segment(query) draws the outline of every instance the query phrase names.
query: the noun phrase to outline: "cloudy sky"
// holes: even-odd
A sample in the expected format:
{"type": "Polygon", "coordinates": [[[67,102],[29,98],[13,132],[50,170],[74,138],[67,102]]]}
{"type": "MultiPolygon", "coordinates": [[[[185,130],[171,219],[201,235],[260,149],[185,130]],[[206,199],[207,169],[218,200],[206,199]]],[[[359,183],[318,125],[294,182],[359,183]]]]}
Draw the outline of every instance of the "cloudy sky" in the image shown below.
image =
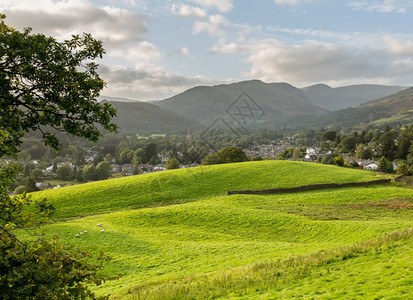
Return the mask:
{"type": "Polygon", "coordinates": [[[163,99],[197,85],[211,85],[253,79],[260,79],[266,82],[287,82],[297,87],[302,87],[318,83],[324,83],[334,86],[365,83],[412,86],[413,82],[413,0],[362,0],[354,1],[332,0],[154,0],[34,0],[0,0],[0,12],[7,15],[6,23],[17,29],[32,27],[34,32],[41,32],[61,40],[69,38],[73,34],[86,32],[103,41],[106,52],[104,59],[100,61],[100,73],[107,83],[103,95],[144,100],[163,99]]]}

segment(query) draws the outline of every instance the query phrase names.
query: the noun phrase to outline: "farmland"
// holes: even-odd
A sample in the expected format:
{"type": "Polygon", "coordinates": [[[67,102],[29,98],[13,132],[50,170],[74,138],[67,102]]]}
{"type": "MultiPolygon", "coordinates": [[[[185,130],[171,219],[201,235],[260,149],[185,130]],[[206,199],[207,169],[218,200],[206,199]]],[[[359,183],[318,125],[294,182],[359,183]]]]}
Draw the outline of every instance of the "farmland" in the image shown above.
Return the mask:
{"type": "Polygon", "coordinates": [[[225,195],[226,190],[261,189],[298,186],[307,184],[357,182],[381,179],[381,175],[366,171],[300,162],[278,161],[264,161],[199,167],[121,178],[35,193],[33,199],[47,198],[57,208],[56,222],[42,227],[48,235],[58,234],[61,242],[72,244],[93,253],[100,249],[112,257],[102,272],[109,275],[123,274],[120,278],[93,289],[100,295],[110,294],[115,298],[147,299],[228,297],[255,298],[287,298],[305,295],[333,297],[358,297],[371,290],[379,296],[403,297],[409,292],[405,285],[412,281],[412,269],[405,263],[413,259],[411,232],[409,228],[413,227],[413,195],[411,187],[395,184],[310,191],[291,194],[263,195],[225,195]],[[389,274],[381,280],[372,280],[375,274],[389,274]],[[76,239],[75,234],[85,230],[89,232],[76,239]],[[384,293],[380,287],[386,287],[392,282],[391,289],[384,293]],[[347,288],[354,280],[357,284],[355,289],[347,288]]]}

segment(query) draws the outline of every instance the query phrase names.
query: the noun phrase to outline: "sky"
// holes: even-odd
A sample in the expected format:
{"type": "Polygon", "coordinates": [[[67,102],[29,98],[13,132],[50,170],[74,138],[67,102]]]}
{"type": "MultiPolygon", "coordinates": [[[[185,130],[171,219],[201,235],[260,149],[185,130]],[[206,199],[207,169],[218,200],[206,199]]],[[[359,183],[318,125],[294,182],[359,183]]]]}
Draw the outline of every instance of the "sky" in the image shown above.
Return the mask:
{"type": "Polygon", "coordinates": [[[330,0],[153,0],[62,0],[0,0],[0,13],[6,13],[6,24],[20,30],[30,26],[35,33],[41,32],[62,41],[74,34],[89,33],[103,42],[106,53],[99,62],[99,72],[106,83],[102,95],[142,100],[161,100],[184,91],[195,86],[224,84],[246,80],[259,79],[265,82],[287,82],[299,88],[322,82],[333,87],[357,84],[377,84],[413,86],[413,0],[364,0],[352,1],[330,0]]]}

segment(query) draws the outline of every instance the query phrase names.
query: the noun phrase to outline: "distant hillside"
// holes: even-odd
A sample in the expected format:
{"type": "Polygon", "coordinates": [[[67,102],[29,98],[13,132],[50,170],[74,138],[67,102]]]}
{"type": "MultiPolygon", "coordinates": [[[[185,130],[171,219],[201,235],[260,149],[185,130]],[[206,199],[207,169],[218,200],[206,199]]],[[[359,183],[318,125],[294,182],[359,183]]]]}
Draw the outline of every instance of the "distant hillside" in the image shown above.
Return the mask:
{"type": "Polygon", "coordinates": [[[98,101],[102,101],[107,100],[105,101],[127,102],[142,102],[142,101],[134,99],[118,97],[114,97],[104,96],[103,95],[98,97],[98,101]]]}
{"type": "MultiPolygon", "coordinates": [[[[327,112],[326,110],[310,103],[306,99],[305,92],[286,83],[272,83],[268,84],[258,80],[252,80],[232,84],[215,86],[209,87],[205,86],[201,86],[190,89],[182,93],[157,103],[162,108],[169,109],[190,118],[196,119],[206,125],[221,116],[228,116],[226,110],[245,92],[249,95],[259,108],[265,114],[253,120],[254,121],[277,119],[282,119],[290,117],[297,117],[303,115],[316,115],[327,112]]],[[[240,107],[246,103],[241,102],[234,105],[232,108],[240,107]]]]}
{"type": "Polygon", "coordinates": [[[366,85],[356,85],[344,87],[334,88],[321,84],[299,89],[287,83],[267,83],[257,80],[251,80],[225,85],[209,86],[198,86],[157,103],[162,108],[168,109],[184,116],[198,120],[205,125],[209,125],[213,121],[220,116],[228,117],[228,108],[239,108],[241,103],[233,104],[243,93],[247,93],[258,107],[264,113],[258,117],[254,116],[248,126],[253,127],[259,126],[264,127],[276,127],[293,124],[300,124],[307,120],[330,111],[357,106],[365,102],[393,94],[400,91],[404,87],[394,86],[366,85]]]}
{"type": "Polygon", "coordinates": [[[188,129],[195,130],[203,128],[203,127],[199,122],[182,116],[168,110],[162,109],[156,105],[142,102],[124,102],[110,101],[109,103],[117,109],[117,115],[114,119],[114,122],[119,126],[121,130],[132,131],[138,133],[148,133],[152,134],[157,133],[186,133],[188,129]]]}
{"type": "Polygon", "coordinates": [[[314,119],[312,123],[314,127],[317,123],[319,126],[350,127],[372,124],[376,124],[409,123],[413,121],[413,88],[408,88],[390,96],[367,102],[355,108],[348,108],[343,110],[332,112],[324,116],[314,119]]]}
{"type": "Polygon", "coordinates": [[[396,86],[370,85],[369,84],[345,86],[345,87],[332,88],[327,85],[322,84],[319,84],[301,89],[304,91],[309,103],[322,107],[328,110],[333,111],[350,107],[354,107],[371,100],[388,96],[396,93],[404,89],[406,87],[396,86]]]}

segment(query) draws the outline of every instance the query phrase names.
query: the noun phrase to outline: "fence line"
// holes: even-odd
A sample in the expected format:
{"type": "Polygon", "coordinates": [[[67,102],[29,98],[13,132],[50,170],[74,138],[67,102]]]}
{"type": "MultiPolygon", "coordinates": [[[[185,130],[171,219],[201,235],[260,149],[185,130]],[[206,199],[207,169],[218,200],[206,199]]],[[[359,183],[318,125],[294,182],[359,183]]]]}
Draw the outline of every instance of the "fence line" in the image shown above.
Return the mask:
{"type": "Polygon", "coordinates": [[[289,188],[263,189],[265,190],[249,190],[231,191],[227,191],[226,195],[243,194],[273,194],[288,193],[292,193],[304,191],[324,189],[337,188],[352,187],[365,186],[381,184],[386,184],[391,182],[391,179],[381,179],[377,180],[363,182],[339,183],[317,184],[307,185],[289,188]]]}

